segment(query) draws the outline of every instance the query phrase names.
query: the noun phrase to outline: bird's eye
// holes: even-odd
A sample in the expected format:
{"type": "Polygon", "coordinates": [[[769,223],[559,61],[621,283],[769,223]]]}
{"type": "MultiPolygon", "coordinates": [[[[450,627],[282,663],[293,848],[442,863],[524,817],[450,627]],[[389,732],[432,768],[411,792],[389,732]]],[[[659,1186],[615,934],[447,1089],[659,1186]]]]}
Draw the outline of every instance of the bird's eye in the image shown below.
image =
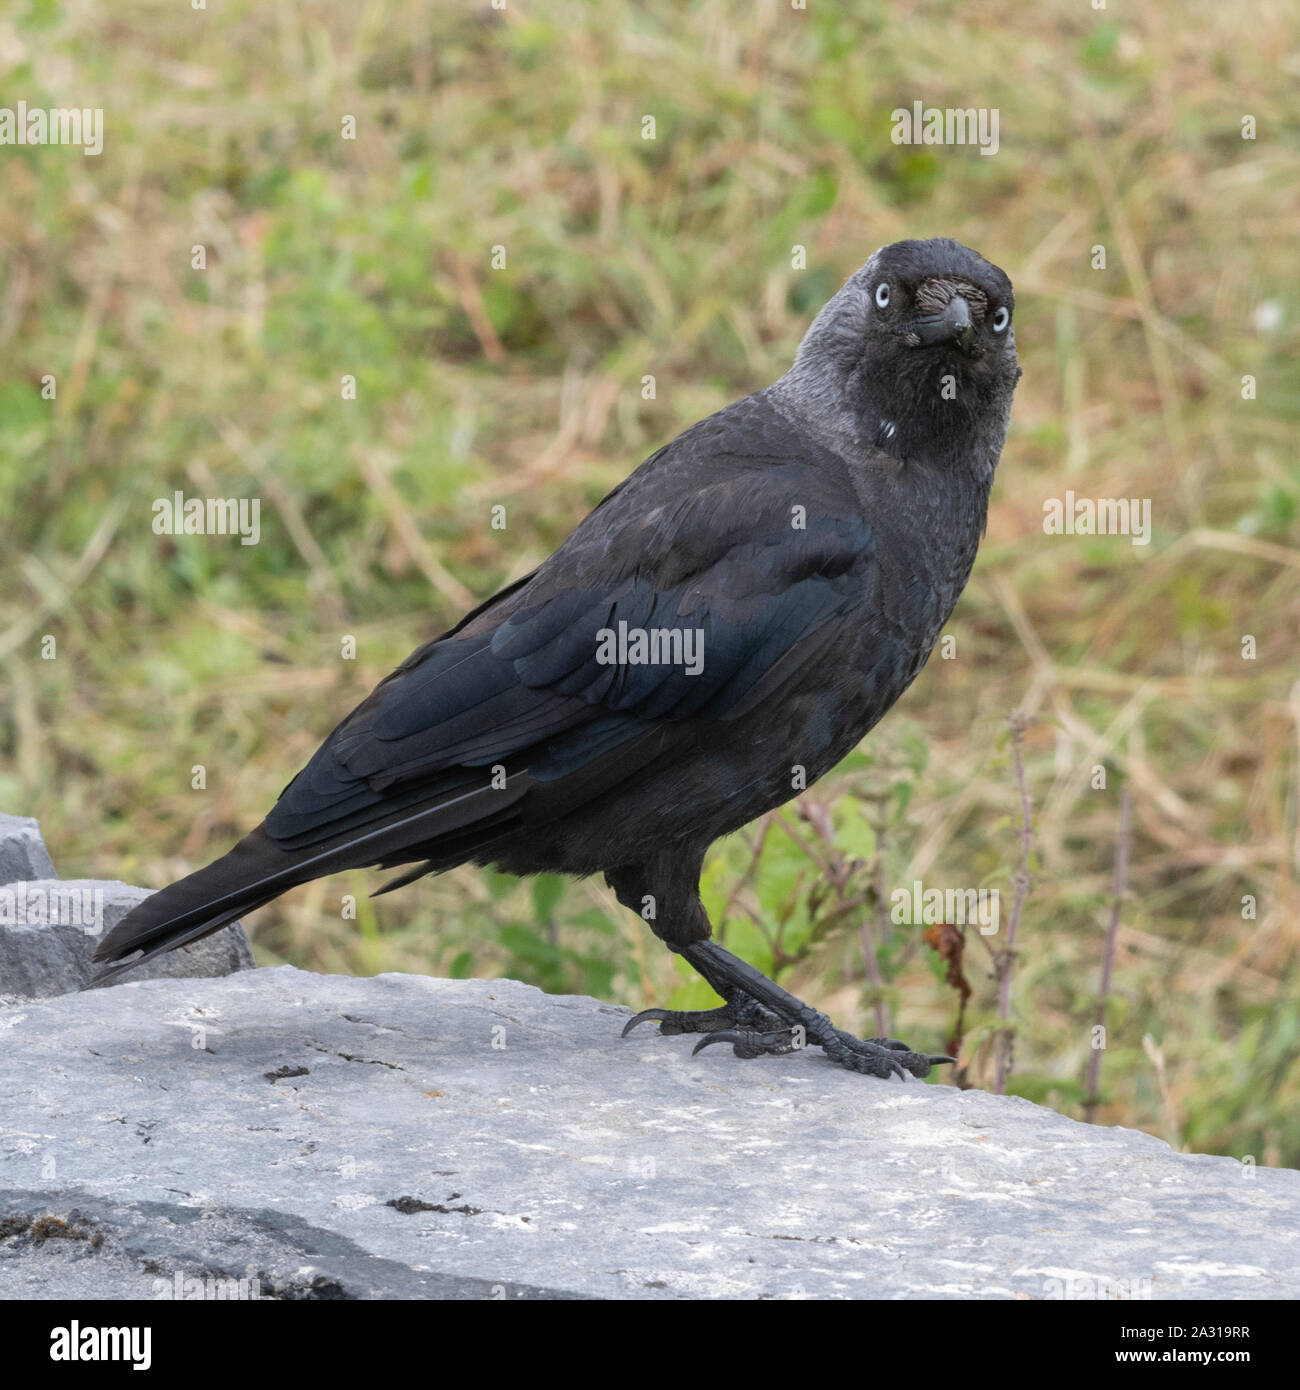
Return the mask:
{"type": "Polygon", "coordinates": [[[890,288],[888,283],[882,282],[877,288],[875,294],[875,302],[878,307],[882,309],[888,305],[890,298],[890,288]]]}
{"type": "Polygon", "coordinates": [[[1001,333],[1005,331],[1010,321],[1010,313],[1006,306],[1002,306],[996,312],[992,321],[992,328],[994,332],[1001,333]]]}

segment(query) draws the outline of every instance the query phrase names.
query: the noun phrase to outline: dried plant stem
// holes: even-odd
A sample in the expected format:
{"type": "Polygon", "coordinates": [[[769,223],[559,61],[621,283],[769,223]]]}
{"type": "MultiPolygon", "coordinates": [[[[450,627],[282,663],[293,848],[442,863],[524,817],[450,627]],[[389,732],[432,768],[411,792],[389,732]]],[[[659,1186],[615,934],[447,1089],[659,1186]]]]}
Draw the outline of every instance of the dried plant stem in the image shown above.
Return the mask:
{"type": "Polygon", "coordinates": [[[1114,958],[1123,898],[1126,891],[1130,836],[1131,790],[1127,782],[1122,789],[1115,861],[1112,905],[1104,944],[1099,998],[1095,1018],[1093,1044],[1088,1069],[1084,1115],[1086,1122],[1093,1122],[1099,1101],[1098,1090],[1102,1047],[1097,1043],[1104,1034],[1107,1003],[1111,986],[1114,958]]]}
{"type": "Polygon", "coordinates": [[[1033,843],[1032,806],[1026,783],[1023,759],[1023,743],[1026,724],[1023,714],[1017,709],[1010,717],[1012,752],[1017,784],[1021,799],[1022,823],[1020,834],[1021,856],[1020,865],[1014,880],[1014,895],[1004,948],[995,955],[995,973],[998,983],[998,1015],[1002,1025],[997,1034],[995,1048],[995,1094],[1004,1094],[1006,1081],[1011,1069],[1013,1036],[1014,1032],[1010,1025],[1010,995],[1015,953],[1015,942],[1024,901],[1030,889],[1029,858],[1033,843]]]}
{"type": "Polygon", "coordinates": [[[887,939],[888,932],[883,835],[883,827],[876,829],[876,849],[873,880],[875,902],[870,910],[862,915],[861,938],[867,974],[875,996],[874,1010],[877,1036],[889,1037],[891,1025],[889,1005],[882,992],[883,983],[877,955],[876,926],[880,928],[880,940],[887,939]]]}

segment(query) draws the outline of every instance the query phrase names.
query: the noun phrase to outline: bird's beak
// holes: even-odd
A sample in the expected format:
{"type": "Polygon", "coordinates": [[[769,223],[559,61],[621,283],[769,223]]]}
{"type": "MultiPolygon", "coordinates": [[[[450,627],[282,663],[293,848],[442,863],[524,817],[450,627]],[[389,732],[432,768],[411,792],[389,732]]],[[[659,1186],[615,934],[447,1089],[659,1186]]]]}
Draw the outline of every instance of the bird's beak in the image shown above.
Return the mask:
{"type": "Polygon", "coordinates": [[[933,346],[952,343],[969,356],[979,356],[980,350],[976,343],[970,305],[964,297],[959,294],[952,297],[940,313],[915,318],[907,326],[908,340],[919,346],[933,346]]]}

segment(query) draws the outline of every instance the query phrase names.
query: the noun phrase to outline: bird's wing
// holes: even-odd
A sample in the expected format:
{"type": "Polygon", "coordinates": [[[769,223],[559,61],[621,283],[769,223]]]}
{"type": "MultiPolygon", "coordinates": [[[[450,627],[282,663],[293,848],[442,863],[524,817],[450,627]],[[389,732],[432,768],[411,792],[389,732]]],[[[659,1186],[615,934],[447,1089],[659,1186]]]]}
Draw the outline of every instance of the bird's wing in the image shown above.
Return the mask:
{"type": "Polygon", "coordinates": [[[265,822],[268,835],[287,848],[304,848],[380,818],[486,782],[485,767],[501,765],[537,784],[575,778],[603,761],[614,776],[628,772],[652,733],[659,752],[688,719],[736,719],[798,675],[828,638],[828,620],[862,599],[862,577],[873,548],[871,532],[844,477],[747,451],[722,462],[687,448],[674,458],[665,450],[603,503],[535,575],[481,608],[455,630],[416,652],[339,726],[283,794],[265,822]],[[667,632],[666,662],[636,664],[618,659],[618,634],[667,632]],[[714,480],[703,486],[690,470],[708,465],[714,480]],[[673,632],[698,645],[673,649],[673,632]]]}

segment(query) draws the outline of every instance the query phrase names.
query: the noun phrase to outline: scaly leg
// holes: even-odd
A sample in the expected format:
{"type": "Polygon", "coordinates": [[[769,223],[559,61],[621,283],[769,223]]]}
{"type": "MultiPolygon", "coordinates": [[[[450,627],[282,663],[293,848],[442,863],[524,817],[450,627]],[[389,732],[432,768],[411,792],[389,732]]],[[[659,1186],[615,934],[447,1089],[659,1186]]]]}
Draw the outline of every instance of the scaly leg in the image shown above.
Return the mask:
{"type": "Polygon", "coordinates": [[[646,1010],[631,1019],[623,1031],[624,1037],[642,1021],[659,1019],[662,1033],[705,1033],[694,1053],[713,1043],[730,1042],[736,1055],[744,1058],[787,1054],[810,1044],[820,1046],[835,1063],[855,1071],[884,1078],[891,1075],[925,1077],[934,1065],[955,1062],[952,1057],[916,1053],[894,1038],[861,1039],[835,1027],[828,1017],[808,1006],[756,969],[712,941],[705,939],[680,948],[680,952],[727,1002],[722,1008],[706,1011],[646,1010]]]}

